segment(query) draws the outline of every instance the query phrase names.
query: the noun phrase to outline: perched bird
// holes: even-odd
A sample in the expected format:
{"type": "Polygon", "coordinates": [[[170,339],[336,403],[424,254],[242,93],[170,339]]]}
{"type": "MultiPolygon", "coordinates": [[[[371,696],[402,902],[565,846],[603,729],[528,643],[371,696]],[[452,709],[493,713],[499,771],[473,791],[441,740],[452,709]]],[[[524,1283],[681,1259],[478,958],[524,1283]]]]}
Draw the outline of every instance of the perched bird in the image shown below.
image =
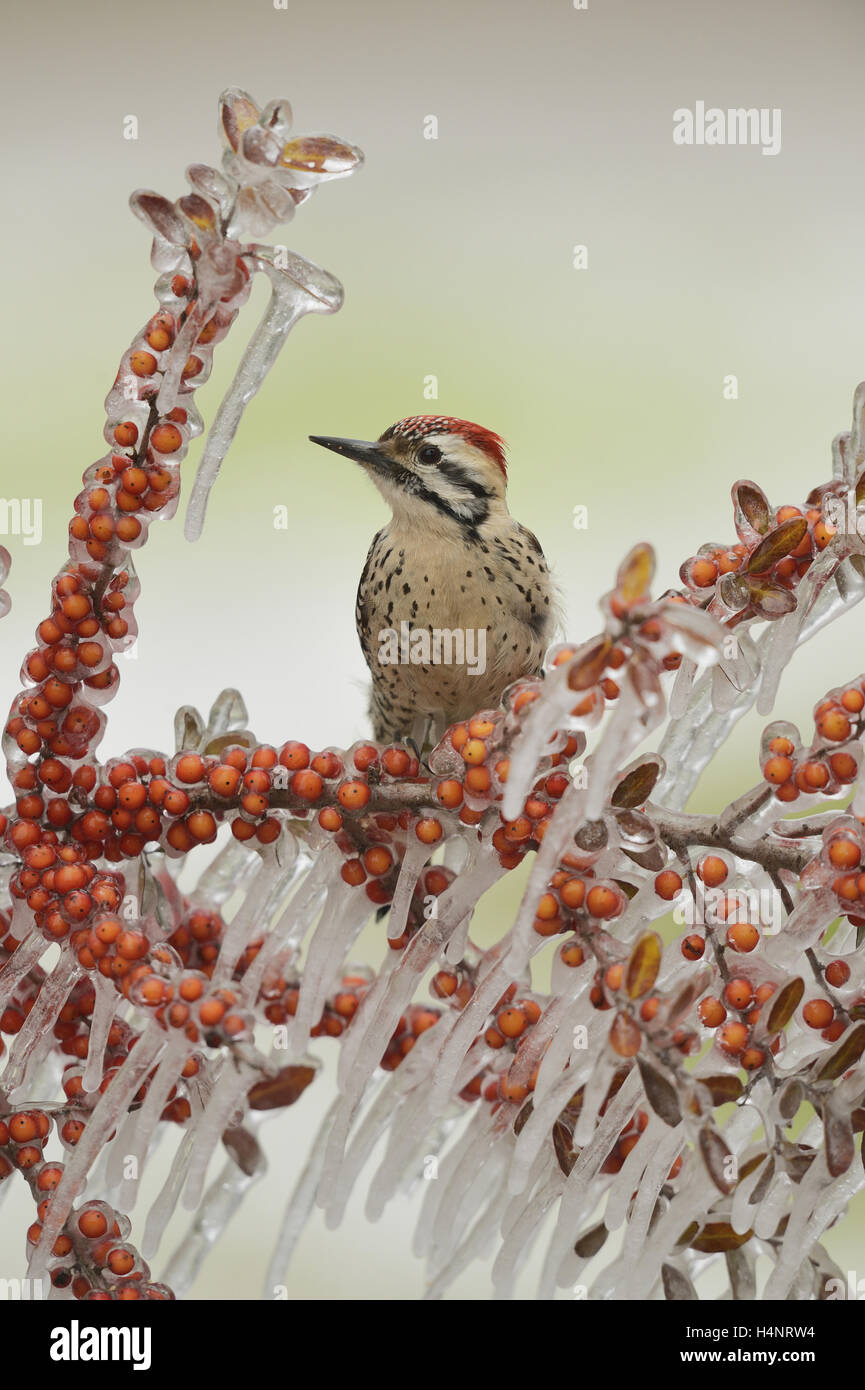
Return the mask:
{"type": "Polygon", "coordinates": [[[506,499],[507,472],[503,440],[494,432],[464,420],[439,416],[413,416],[389,426],[375,443],[312,435],[310,440],[360,463],[390,506],[393,516],[372,541],[357,591],[356,624],[363,652],[372,677],[370,711],[376,740],[391,741],[413,737],[420,747],[431,728],[439,736],[449,724],[498,705],[503,690],[520,676],[537,674],[558,624],[557,601],[541,546],[533,534],[509,515],[506,499]]]}

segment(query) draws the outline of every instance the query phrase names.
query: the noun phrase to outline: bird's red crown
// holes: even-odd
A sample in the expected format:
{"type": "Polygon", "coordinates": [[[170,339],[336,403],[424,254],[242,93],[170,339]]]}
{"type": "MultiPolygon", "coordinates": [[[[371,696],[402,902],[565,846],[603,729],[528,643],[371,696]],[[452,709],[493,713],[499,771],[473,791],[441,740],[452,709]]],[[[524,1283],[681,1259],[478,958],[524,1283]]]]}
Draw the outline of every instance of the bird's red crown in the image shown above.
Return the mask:
{"type": "Polygon", "coordinates": [[[435,433],[446,432],[458,434],[468,443],[484,452],[500,469],[504,477],[508,477],[504,440],[496,433],[475,423],[453,417],[422,415],[402,419],[389,427],[380,438],[387,439],[395,436],[414,441],[435,433]]]}

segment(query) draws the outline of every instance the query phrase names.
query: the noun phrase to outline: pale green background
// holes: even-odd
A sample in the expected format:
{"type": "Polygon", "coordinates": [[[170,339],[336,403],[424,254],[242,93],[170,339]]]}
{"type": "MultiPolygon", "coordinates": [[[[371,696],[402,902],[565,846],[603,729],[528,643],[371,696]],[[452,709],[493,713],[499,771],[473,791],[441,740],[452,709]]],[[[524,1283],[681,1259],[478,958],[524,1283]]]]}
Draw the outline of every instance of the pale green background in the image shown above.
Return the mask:
{"type": "MultiPolygon", "coordinates": [[[[565,592],[572,638],[596,630],[594,603],[629,545],[650,538],[658,549],[660,588],[677,581],[678,565],[706,539],[733,539],[728,488],[740,476],[755,477],[774,501],[796,502],[828,475],[830,438],[848,424],[853,387],[865,371],[863,7],[852,1],[603,2],[577,13],[569,2],[320,0],[275,11],[269,0],[65,4],[50,0],[7,14],[3,60],[6,167],[3,273],[4,496],[41,495],[47,516],[40,548],[11,539],[13,611],[1,629],[7,658],[0,699],[9,702],[60,555],[80,471],[102,452],[102,404],[124,346],[152,309],[147,234],[125,205],[136,186],[178,196],[187,162],[216,160],[215,101],[224,85],[243,85],[258,99],[290,97],[300,132],[329,130],[362,146],[369,162],[351,181],[322,188],[279,239],[340,276],[347,302],[336,319],[305,319],[249,414],[216,492],[202,543],[188,548],[179,523],[155,528],[140,561],[140,656],[124,670],[103,751],[169,743],[173,710],[184,701],[206,707],[222,685],[240,685],[259,736],[345,744],[364,732],[364,670],[353,628],[354,587],[372,534],[385,518],[379,497],[357,470],[305,442],[309,432],[373,437],[398,416],[428,411],[467,416],[501,432],[511,444],[511,509],[539,535],[565,592]],[[783,149],[774,159],[753,148],[683,148],[672,145],[672,111],[703,99],[708,105],[782,108],[783,149]],[[296,520],[290,533],[273,530],[273,508],[285,503],[296,520]],[[589,245],[589,270],[572,269],[574,244],[589,245]],[[739,401],[721,398],[725,374],[738,375],[739,401]],[[138,116],[140,139],[122,139],[123,117],[138,116]],[[572,528],[575,505],[589,506],[589,530],[572,528]],[[423,400],[425,375],[439,377],[438,402],[423,400]],[[439,140],[423,139],[425,116],[438,116],[439,140]]],[[[289,1285],[290,1297],[411,1298],[422,1288],[420,1267],[408,1255],[408,1210],[398,1205],[378,1228],[364,1225],[357,1201],[341,1234],[309,1230],[289,1285]]],[[[258,1188],[195,1288],[204,1297],[257,1295],[272,1226],[325,1087],[281,1121],[268,1187],[258,1188]]],[[[858,611],[841,632],[825,634],[796,666],[777,714],[803,721],[823,689],[865,668],[858,611]]],[[[699,805],[718,806],[754,780],[757,719],[746,722],[698,793],[699,805]]],[[[199,399],[210,419],[265,295],[260,287],[199,399]]],[[[23,1211],[15,1197],[0,1223],[7,1252],[21,1248],[23,1211]]],[[[829,1238],[844,1267],[857,1265],[856,1222],[829,1238]]],[[[461,1297],[486,1296],[484,1271],[475,1269],[456,1285],[461,1297]]],[[[498,899],[510,911],[516,883],[498,899]]]]}

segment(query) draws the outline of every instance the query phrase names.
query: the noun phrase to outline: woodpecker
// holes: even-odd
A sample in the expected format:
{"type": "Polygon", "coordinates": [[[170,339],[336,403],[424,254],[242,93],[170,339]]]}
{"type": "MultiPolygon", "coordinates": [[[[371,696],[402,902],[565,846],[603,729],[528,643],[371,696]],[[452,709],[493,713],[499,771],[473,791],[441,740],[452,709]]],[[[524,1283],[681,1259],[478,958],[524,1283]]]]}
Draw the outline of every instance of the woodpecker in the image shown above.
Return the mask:
{"type": "Polygon", "coordinates": [[[415,415],[392,424],[375,442],[310,435],[311,441],[359,463],[392,509],[391,519],[374,537],[359,581],[355,624],[372,679],[370,711],[376,741],[395,741],[411,738],[422,745],[424,733],[437,732],[481,710],[497,707],[504,688],[522,676],[538,674],[559,622],[557,597],[540,544],[533,533],[510,516],[506,499],[507,470],[504,441],[491,430],[459,418],[415,415]]]}

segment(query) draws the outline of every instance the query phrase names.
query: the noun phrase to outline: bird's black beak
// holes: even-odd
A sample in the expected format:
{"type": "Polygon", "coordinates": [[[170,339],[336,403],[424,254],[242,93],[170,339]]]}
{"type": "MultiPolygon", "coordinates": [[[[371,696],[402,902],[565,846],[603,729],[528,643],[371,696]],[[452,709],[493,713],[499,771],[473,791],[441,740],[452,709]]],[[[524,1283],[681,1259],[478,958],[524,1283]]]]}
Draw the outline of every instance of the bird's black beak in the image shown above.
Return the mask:
{"type": "Polygon", "coordinates": [[[329,449],[363,465],[382,471],[388,469],[389,461],[380,449],[378,443],[333,437],[309,436],[310,441],[329,449]]]}

